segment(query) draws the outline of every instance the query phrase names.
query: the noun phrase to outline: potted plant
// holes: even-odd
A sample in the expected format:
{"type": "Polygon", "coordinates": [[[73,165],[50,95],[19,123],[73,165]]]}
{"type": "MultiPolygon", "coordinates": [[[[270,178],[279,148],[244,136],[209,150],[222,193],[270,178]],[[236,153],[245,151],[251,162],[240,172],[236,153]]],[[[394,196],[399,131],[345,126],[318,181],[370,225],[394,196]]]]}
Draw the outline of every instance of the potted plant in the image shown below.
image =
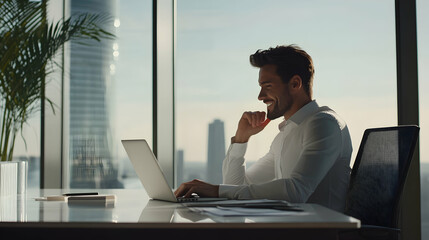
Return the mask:
{"type": "MultiPolygon", "coordinates": [[[[18,134],[31,116],[40,109],[40,105],[45,101],[50,103],[51,108],[54,112],[55,107],[51,101],[45,97],[44,91],[47,77],[53,70],[55,56],[62,48],[66,42],[73,39],[78,40],[93,39],[98,42],[103,38],[114,38],[114,35],[102,29],[101,24],[107,21],[112,21],[111,16],[101,15],[82,14],[54,22],[47,21],[46,12],[48,0],[37,1],[21,0],[2,0],[0,4],[0,128],[0,162],[5,166],[12,161],[15,140],[18,134]]],[[[5,176],[14,171],[12,166],[7,170],[1,171],[2,167],[0,165],[0,187],[3,181],[12,181],[13,176],[5,176]]]]}

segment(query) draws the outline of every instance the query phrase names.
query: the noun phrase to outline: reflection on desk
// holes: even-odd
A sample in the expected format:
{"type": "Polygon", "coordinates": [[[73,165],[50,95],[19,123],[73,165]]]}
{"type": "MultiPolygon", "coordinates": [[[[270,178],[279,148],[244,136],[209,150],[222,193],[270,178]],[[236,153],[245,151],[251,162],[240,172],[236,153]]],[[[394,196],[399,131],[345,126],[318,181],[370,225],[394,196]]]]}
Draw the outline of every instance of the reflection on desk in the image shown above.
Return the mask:
{"type": "MultiPolygon", "coordinates": [[[[110,189],[98,190],[101,194],[114,194],[118,197],[115,205],[99,206],[81,204],[75,205],[67,204],[66,202],[44,201],[35,201],[34,198],[51,195],[59,195],[68,190],[52,189],[47,189],[43,190],[30,191],[26,194],[1,198],[0,203],[1,216],[0,221],[7,222],[102,222],[125,223],[237,223],[253,222],[258,223],[280,223],[285,227],[290,226],[309,227],[356,228],[360,225],[359,220],[346,216],[342,214],[318,205],[312,204],[303,204],[299,205],[307,213],[311,214],[283,216],[250,216],[246,217],[240,216],[225,217],[219,216],[210,216],[199,213],[189,211],[180,204],[154,200],[150,200],[144,190],[128,190],[124,189],[114,190],[110,189]]],[[[88,191],[85,188],[78,191],[88,191]]]]}
{"type": "MultiPolygon", "coordinates": [[[[240,238],[244,236],[252,238],[268,238],[286,234],[288,238],[311,239],[316,236],[321,239],[335,239],[338,229],[351,229],[360,227],[360,221],[316,204],[298,204],[302,209],[310,214],[285,216],[242,216],[226,217],[206,215],[189,211],[180,204],[160,201],[150,200],[144,190],[113,190],[109,189],[97,190],[100,194],[114,194],[118,197],[114,206],[69,205],[65,202],[51,202],[35,201],[34,198],[52,195],[59,195],[70,190],[52,189],[34,191],[28,191],[27,194],[0,199],[0,231],[4,236],[9,234],[17,238],[31,238],[56,239],[57,235],[51,232],[64,235],[71,239],[115,239],[123,239],[134,236],[135,234],[148,235],[156,234],[160,238],[182,236],[190,236],[188,231],[192,230],[192,234],[199,235],[215,236],[222,236],[222,240],[240,238]]],[[[87,191],[87,189],[78,190],[75,191],[87,191]]]]}

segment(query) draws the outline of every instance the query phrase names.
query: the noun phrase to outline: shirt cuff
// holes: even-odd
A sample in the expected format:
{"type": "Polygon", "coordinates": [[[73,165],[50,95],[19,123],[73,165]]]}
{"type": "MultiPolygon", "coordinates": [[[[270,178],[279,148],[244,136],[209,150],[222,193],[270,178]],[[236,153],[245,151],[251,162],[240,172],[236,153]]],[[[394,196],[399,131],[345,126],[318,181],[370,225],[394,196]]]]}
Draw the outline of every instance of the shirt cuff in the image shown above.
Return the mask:
{"type": "Polygon", "coordinates": [[[219,186],[219,193],[218,191],[219,197],[224,198],[233,199],[234,197],[234,189],[238,188],[237,187],[237,185],[221,184],[219,186]]]}
{"type": "Polygon", "coordinates": [[[229,154],[228,155],[233,158],[239,158],[244,157],[245,154],[247,149],[247,143],[233,143],[230,145],[229,152],[228,150],[229,154]]]}

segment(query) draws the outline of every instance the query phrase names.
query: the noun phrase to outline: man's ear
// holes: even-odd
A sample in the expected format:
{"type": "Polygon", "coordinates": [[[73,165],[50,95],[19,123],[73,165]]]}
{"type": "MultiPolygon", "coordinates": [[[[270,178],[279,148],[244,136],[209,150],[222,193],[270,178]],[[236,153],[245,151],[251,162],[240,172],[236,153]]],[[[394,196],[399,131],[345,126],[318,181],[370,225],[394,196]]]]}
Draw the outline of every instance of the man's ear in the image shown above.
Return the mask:
{"type": "Polygon", "coordinates": [[[299,90],[303,87],[302,82],[302,80],[300,76],[299,75],[295,75],[290,79],[289,84],[291,90],[299,90]]]}

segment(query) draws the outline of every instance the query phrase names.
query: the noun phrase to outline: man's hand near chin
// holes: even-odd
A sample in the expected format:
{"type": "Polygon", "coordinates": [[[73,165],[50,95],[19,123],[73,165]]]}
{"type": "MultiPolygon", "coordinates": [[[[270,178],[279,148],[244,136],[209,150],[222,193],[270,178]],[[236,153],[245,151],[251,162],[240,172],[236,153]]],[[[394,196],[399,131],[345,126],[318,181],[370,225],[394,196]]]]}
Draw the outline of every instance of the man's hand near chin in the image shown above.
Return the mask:
{"type": "MultiPolygon", "coordinates": [[[[251,136],[256,134],[263,130],[270,121],[270,120],[265,118],[265,112],[244,112],[239,122],[236,134],[232,139],[232,143],[244,143],[248,141],[251,136]]],[[[193,193],[197,194],[201,197],[219,197],[219,185],[214,185],[195,179],[195,180],[181,184],[177,190],[174,193],[176,197],[183,197],[187,198],[191,197],[193,193]]]]}
{"type": "Polygon", "coordinates": [[[192,193],[196,193],[197,194],[201,197],[219,197],[219,185],[213,185],[196,179],[182,184],[181,184],[177,190],[174,193],[176,197],[183,197],[187,198],[191,197],[192,193]]]}
{"type": "Polygon", "coordinates": [[[265,112],[244,112],[239,122],[236,134],[232,139],[233,144],[234,143],[243,143],[248,142],[248,141],[251,136],[256,134],[262,131],[270,121],[270,119],[265,119],[265,112]]]}

